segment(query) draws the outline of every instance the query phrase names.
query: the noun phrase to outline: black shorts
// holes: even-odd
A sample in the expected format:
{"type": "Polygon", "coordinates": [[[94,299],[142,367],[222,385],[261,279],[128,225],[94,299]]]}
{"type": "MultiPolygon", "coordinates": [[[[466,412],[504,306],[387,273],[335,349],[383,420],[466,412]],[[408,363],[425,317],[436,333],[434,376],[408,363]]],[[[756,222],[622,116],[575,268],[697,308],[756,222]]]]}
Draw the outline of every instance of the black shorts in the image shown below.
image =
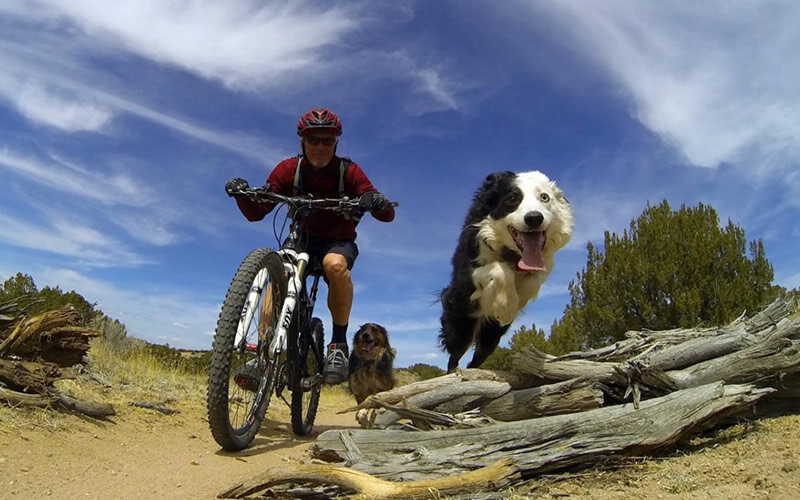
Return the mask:
{"type": "Polygon", "coordinates": [[[307,250],[313,260],[316,259],[321,268],[322,261],[325,255],[329,253],[339,254],[345,257],[348,269],[351,270],[359,253],[358,248],[353,240],[345,240],[333,241],[309,237],[307,245],[307,250]]]}

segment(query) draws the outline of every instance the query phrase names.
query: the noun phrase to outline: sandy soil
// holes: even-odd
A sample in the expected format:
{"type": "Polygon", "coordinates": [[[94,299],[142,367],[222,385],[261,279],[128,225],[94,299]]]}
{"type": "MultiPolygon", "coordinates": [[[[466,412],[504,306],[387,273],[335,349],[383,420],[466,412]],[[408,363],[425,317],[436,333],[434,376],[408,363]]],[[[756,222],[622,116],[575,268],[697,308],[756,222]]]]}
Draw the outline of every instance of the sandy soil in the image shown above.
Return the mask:
{"type": "MultiPolygon", "coordinates": [[[[221,453],[210,435],[202,406],[181,407],[181,414],[168,416],[146,409],[126,408],[111,422],[98,422],[73,416],[62,417],[56,429],[5,425],[0,419],[0,498],[214,498],[217,493],[239,481],[256,475],[268,465],[304,461],[305,451],[313,439],[297,439],[283,422],[268,419],[251,448],[236,454],[221,453]]],[[[578,498],[607,499],[630,498],[748,498],[789,499],[800,498],[800,415],[789,415],[737,426],[691,441],[669,457],[629,462],[612,470],[602,467],[530,482],[514,489],[515,498],[578,498]]],[[[317,431],[355,426],[353,414],[337,415],[333,409],[322,407],[317,420],[317,431]]]]}
{"type": "MultiPolygon", "coordinates": [[[[25,430],[0,427],[0,498],[102,498],[107,499],[178,498],[215,498],[216,494],[239,481],[262,472],[265,466],[304,460],[306,449],[314,438],[301,439],[293,435],[288,425],[275,420],[266,420],[252,446],[238,454],[222,452],[211,436],[203,407],[183,408],[179,414],[167,416],[148,409],[129,408],[110,422],[99,422],[77,417],[69,418],[68,429],[48,430],[40,428],[25,430]]],[[[315,430],[320,431],[357,426],[353,414],[337,415],[333,410],[318,414],[315,430]]]]}

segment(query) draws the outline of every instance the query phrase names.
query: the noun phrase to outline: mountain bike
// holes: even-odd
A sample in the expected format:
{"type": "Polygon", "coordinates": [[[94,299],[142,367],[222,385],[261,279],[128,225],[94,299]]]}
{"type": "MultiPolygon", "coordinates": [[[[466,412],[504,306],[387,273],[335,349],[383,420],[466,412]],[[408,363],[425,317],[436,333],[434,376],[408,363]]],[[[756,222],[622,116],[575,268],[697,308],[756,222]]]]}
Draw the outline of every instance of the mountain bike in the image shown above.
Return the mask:
{"type": "Polygon", "coordinates": [[[323,384],[324,352],[324,333],[322,321],[312,316],[320,279],[323,275],[322,263],[310,257],[306,250],[307,238],[303,230],[305,217],[315,210],[329,210],[346,216],[359,217],[364,214],[357,199],[337,199],[285,196],[259,188],[250,188],[237,193],[259,203],[282,204],[288,207],[287,219],[291,220],[288,236],[278,251],[267,248],[256,248],[242,261],[229,286],[217,323],[212,349],[208,383],[207,404],[209,423],[213,437],[223,449],[234,451],[243,449],[251,443],[261,426],[273,394],[290,406],[292,431],[298,435],[311,434],[323,384]],[[291,393],[291,402],[286,400],[283,393],[288,389],[291,393]],[[310,288],[305,285],[308,278],[313,279],[310,288]]]}

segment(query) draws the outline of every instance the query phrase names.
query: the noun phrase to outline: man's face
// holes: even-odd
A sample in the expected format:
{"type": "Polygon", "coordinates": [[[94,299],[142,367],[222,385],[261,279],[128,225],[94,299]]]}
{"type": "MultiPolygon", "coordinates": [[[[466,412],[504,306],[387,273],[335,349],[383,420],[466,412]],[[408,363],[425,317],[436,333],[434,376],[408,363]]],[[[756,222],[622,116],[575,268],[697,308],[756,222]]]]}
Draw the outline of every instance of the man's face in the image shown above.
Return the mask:
{"type": "Polygon", "coordinates": [[[302,140],[304,144],[306,157],[312,166],[319,168],[325,167],[333,158],[337,138],[332,132],[324,130],[310,131],[302,140]]]}

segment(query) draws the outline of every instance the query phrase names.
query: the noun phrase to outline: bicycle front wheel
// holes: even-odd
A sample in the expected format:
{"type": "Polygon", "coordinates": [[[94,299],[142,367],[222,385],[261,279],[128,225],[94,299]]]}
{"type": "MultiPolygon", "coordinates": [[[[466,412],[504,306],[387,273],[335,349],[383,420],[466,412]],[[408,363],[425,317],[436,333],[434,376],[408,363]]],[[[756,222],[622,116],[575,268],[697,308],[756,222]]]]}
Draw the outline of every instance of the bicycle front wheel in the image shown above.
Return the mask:
{"type": "Polygon", "coordinates": [[[313,318],[307,328],[297,336],[298,345],[294,371],[297,383],[293,386],[291,409],[292,427],[295,434],[304,436],[311,434],[318,407],[322,386],[322,372],[324,364],[323,353],[324,334],[322,321],[318,318],[313,318]]]}
{"type": "Polygon", "coordinates": [[[281,308],[287,293],[287,283],[280,255],[270,249],[263,248],[252,251],[241,263],[228,289],[219,317],[213,342],[208,382],[207,403],[209,425],[215,441],[225,450],[240,450],[248,446],[256,435],[265,415],[275,384],[276,373],[280,371],[281,359],[270,359],[268,348],[274,334],[281,308]]]}

